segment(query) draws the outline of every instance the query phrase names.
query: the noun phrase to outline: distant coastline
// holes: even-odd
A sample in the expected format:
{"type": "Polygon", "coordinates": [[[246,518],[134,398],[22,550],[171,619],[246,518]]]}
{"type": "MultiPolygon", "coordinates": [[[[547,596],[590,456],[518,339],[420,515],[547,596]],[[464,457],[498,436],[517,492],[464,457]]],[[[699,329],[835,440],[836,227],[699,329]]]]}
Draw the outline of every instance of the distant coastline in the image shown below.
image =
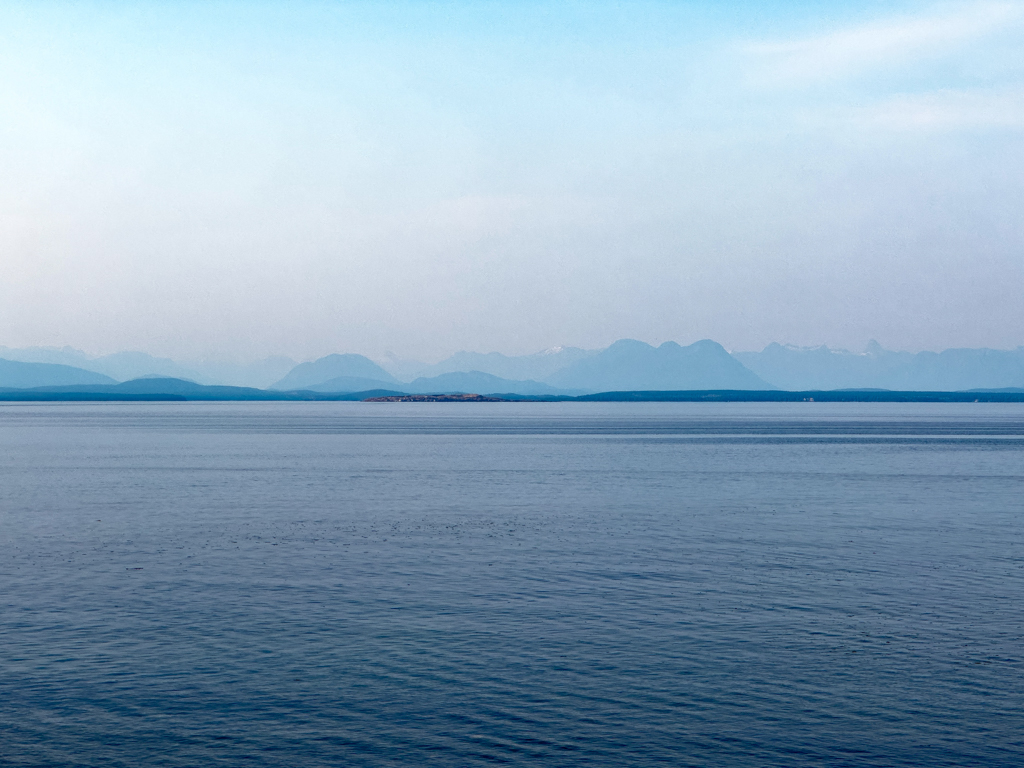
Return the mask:
{"type": "Polygon", "coordinates": [[[395,395],[365,398],[362,402],[376,403],[381,402],[512,402],[505,398],[472,394],[459,393],[457,394],[417,395],[395,395]]]}
{"type": "Polygon", "coordinates": [[[335,393],[300,390],[284,391],[239,387],[209,386],[178,379],[142,379],[119,384],[76,387],[46,387],[26,389],[0,389],[0,402],[161,402],[210,401],[307,401],[416,402],[835,402],[944,403],[1005,403],[1024,402],[1024,388],[963,391],[841,390],[784,391],[780,390],[638,390],[614,391],[574,396],[556,395],[526,395],[514,393],[490,393],[440,392],[425,394],[379,389],[359,392],[335,393]]]}

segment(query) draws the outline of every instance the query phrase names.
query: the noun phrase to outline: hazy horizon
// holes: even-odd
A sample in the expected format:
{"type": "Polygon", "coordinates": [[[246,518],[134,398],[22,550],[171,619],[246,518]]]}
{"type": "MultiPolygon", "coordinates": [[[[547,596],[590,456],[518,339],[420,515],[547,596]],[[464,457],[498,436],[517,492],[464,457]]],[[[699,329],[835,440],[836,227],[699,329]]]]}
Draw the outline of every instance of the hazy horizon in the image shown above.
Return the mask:
{"type": "Polygon", "coordinates": [[[733,351],[758,350],[771,342],[860,350],[873,338],[887,349],[1016,348],[1024,344],[1024,219],[1024,2],[709,3],[202,3],[5,3],[0,113],[0,344],[13,348],[68,345],[99,355],[131,349],[178,360],[260,360],[277,354],[308,361],[333,352],[438,361],[462,349],[523,355],[557,346],[601,349],[619,338],[686,344],[709,337],[733,351]]]}
{"type": "MultiPolygon", "coordinates": [[[[195,364],[250,366],[273,360],[287,360],[297,364],[315,361],[331,355],[357,354],[384,366],[403,363],[432,366],[462,354],[481,355],[499,354],[511,358],[537,356],[569,349],[581,349],[587,352],[601,351],[618,341],[638,341],[656,348],[665,343],[676,343],[684,347],[699,341],[708,340],[721,344],[717,339],[665,340],[656,342],[621,337],[599,347],[580,347],[564,344],[518,354],[496,349],[458,349],[444,354],[440,357],[412,356],[404,357],[389,352],[376,356],[356,349],[338,348],[305,358],[287,354],[274,354],[258,358],[224,355],[199,358],[179,357],[158,354],[144,349],[120,349],[109,352],[96,352],[67,345],[36,345],[16,347],[0,343],[0,359],[4,359],[6,353],[46,352],[59,354],[80,355],[90,360],[121,355],[143,354],[158,359],[167,359],[184,365],[195,364]]],[[[960,347],[942,346],[930,349],[895,349],[887,347],[870,338],[861,348],[847,348],[829,344],[802,345],[781,341],[772,341],[758,349],[732,349],[722,344],[729,354],[761,353],[774,343],[790,349],[810,351],[826,348],[833,352],[857,355],[868,354],[876,344],[885,352],[906,354],[935,353],[960,349],[988,349],[999,351],[1013,352],[1024,348],[1024,343],[1013,347],[960,347]]]]}

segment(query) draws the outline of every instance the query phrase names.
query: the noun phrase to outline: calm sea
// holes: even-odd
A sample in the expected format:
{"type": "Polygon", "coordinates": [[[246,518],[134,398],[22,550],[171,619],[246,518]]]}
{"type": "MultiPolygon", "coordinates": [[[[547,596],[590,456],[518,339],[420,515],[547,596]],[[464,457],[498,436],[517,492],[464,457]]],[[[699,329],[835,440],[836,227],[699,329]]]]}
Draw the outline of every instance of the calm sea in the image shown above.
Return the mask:
{"type": "Polygon", "coordinates": [[[0,404],[0,764],[7,766],[659,766],[1024,766],[1024,406],[863,404],[561,404],[149,403],[145,404],[0,404]]]}

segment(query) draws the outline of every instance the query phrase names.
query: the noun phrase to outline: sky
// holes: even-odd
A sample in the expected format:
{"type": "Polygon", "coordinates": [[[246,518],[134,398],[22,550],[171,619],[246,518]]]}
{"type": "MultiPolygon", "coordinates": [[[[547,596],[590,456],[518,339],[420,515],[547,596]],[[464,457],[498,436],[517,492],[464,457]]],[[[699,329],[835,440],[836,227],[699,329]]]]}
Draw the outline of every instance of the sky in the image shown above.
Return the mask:
{"type": "Polygon", "coordinates": [[[0,4],[0,346],[74,346],[96,354],[132,349],[184,359],[255,359],[278,353],[302,360],[337,351],[436,360],[460,349],[524,354],[559,345],[599,348],[621,338],[684,343],[711,337],[732,350],[758,350],[772,341],[860,349],[872,338],[893,349],[1016,348],[1024,337],[1024,2],[198,2],[33,2],[0,4]]]}

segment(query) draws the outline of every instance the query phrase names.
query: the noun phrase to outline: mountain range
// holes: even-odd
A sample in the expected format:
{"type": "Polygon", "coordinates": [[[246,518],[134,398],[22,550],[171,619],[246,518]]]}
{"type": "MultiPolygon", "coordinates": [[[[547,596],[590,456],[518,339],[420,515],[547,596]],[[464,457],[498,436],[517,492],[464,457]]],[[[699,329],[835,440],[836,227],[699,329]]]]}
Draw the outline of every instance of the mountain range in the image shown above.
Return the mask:
{"type": "MultiPolygon", "coordinates": [[[[914,391],[954,391],[1024,387],[1024,347],[1013,350],[965,349],[915,353],[887,351],[873,341],[861,354],[821,347],[805,348],[771,344],[760,352],[728,352],[715,341],[705,340],[684,346],[668,341],[656,347],[636,340],[620,340],[602,350],[558,348],[527,356],[461,352],[433,365],[391,359],[379,364],[360,354],[332,354],[314,361],[296,364],[287,358],[271,358],[251,364],[205,363],[184,365],[136,351],[92,358],[74,349],[0,349],[0,388],[63,387],[108,387],[120,381],[153,378],[182,380],[199,384],[217,384],[283,393],[303,391],[332,395],[374,390],[420,394],[459,392],[537,396],[566,396],[615,391],[884,389],[914,391]]],[[[151,389],[153,385],[132,384],[136,388],[151,389]]]]}
{"type": "Polygon", "coordinates": [[[641,341],[621,340],[602,350],[588,353],[577,349],[559,350],[550,354],[511,358],[495,353],[488,355],[461,353],[425,371],[432,372],[448,367],[476,365],[491,370],[465,369],[418,377],[410,382],[402,383],[380,366],[359,355],[332,355],[298,366],[270,388],[278,390],[308,389],[323,392],[335,392],[390,388],[418,394],[447,392],[512,393],[527,395],[572,395],[611,390],[768,389],[774,388],[743,366],[716,342],[706,340],[684,347],[670,341],[656,348],[641,341]],[[544,381],[527,378],[505,378],[530,372],[545,374],[544,381]]]}
{"type": "Polygon", "coordinates": [[[747,352],[734,353],[734,357],[760,376],[784,390],[826,390],[848,388],[871,388],[896,390],[947,391],[993,388],[1024,387],[1024,347],[1009,351],[986,349],[949,349],[942,352],[896,352],[883,349],[877,342],[870,342],[864,352],[859,354],[825,347],[802,348],[771,344],[759,353],[747,352]]]}
{"type": "Polygon", "coordinates": [[[583,358],[554,373],[548,380],[557,386],[594,391],[726,389],[751,390],[766,390],[775,388],[742,365],[719,344],[706,339],[684,347],[674,342],[666,342],[656,348],[643,342],[632,340],[620,340],[596,354],[583,358]]]}
{"type": "Polygon", "coordinates": [[[171,377],[207,384],[220,384],[264,388],[278,380],[296,366],[296,362],[286,357],[272,357],[252,363],[234,363],[222,361],[198,361],[182,364],[168,358],[156,357],[143,352],[130,351],[101,356],[92,356],[71,347],[55,348],[34,347],[17,349],[0,346],[0,359],[14,362],[58,364],[101,374],[113,380],[122,381],[146,377],[171,377]]]}

